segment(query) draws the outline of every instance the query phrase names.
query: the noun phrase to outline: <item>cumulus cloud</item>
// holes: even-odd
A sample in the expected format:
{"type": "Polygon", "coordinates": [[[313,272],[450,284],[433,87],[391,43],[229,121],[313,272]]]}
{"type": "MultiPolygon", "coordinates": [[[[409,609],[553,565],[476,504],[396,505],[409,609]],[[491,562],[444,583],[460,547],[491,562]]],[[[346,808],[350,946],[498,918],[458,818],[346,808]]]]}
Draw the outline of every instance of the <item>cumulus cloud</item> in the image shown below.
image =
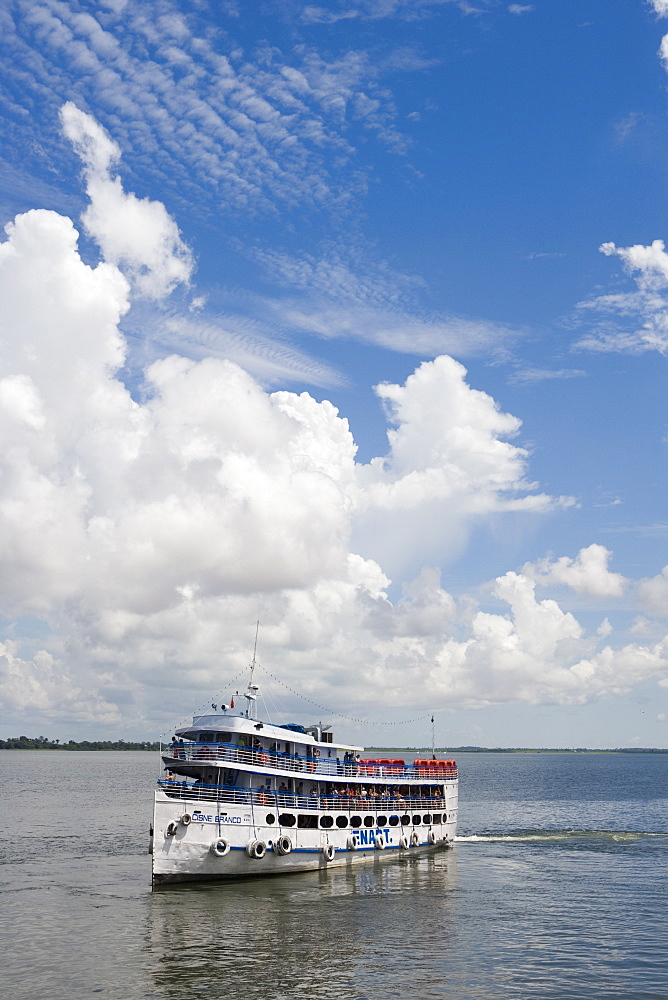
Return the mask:
{"type": "Polygon", "coordinates": [[[98,244],[106,260],[118,266],[127,273],[142,295],[155,299],[165,297],[179,284],[188,282],[194,266],[191,252],[181,238],[177,225],[160,202],[137,198],[134,194],[124,192],[120,177],[111,175],[111,170],[120,158],[120,149],[95,119],[83,112],[70,101],[59,110],[63,131],[82,160],[90,204],[82,218],[87,231],[98,244]]]}
{"type": "MultiPolygon", "coordinates": [[[[18,647],[7,662],[6,706],[17,706],[21,674],[30,675],[31,704],[38,715],[45,704],[66,706],[87,689],[87,710],[101,721],[111,719],[109,704],[126,703],[126,719],[144,719],[157,682],[170,705],[209,687],[222,658],[236,670],[248,657],[248,627],[261,601],[265,641],[295,684],[316,656],[321,667],[308,683],[333,697],[344,682],[351,701],[364,701],[382,676],[387,703],[419,699],[436,661],[444,667],[440,679],[456,680],[457,698],[473,701],[485,671],[495,670],[483,651],[491,646],[484,622],[507,634],[508,618],[474,618],[440,587],[437,571],[421,571],[395,604],[388,600],[389,580],[375,559],[351,549],[351,535],[365,515],[415,515],[432,537],[464,529],[471,516],[509,509],[549,510],[552,499],[532,492],[525,480],[527,452],[505,439],[518,434],[519,421],[467,384],[465,368],[447,356],[423,365],[403,384],[377,387],[391,423],[387,456],[359,466],[350,427],[329,402],[285,391],[268,393],[236,363],[218,358],[188,359],[174,355],[155,361],[145,374],[146,400],[137,403],[117,376],[127,348],[117,326],[129,307],[130,285],[117,267],[104,261],[92,268],[80,259],[73,223],[51,211],[36,211],[17,217],[0,248],[0,293],[5,304],[0,326],[4,378],[0,382],[2,496],[0,500],[0,601],[5,616],[38,616],[51,636],[38,654],[28,656],[18,647]],[[53,700],[52,677],[70,676],[60,700],[53,700]],[[461,657],[476,665],[461,676],[461,657]],[[460,629],[472,630],[468,640],[454,639],[460,629]]],[[[570,618],[553,609],[550,613],[571,639],[578,631],[570,618]]],[[[504,686],[504,698],[523,697],[528,681],[504,686]]]]}
{"type": "MultiPolygon", "coordinates": [[[[0,247],[0,349],[3,368],[0,383],[0,609],[13,632],[0,651],[2,706],[13,718],[69,720],[145,732],[245,669],[252,621],[262,618],[263,647],[284,681],[334,706],[377,704],[423,707],[425,699],[466,706],[513,701],[572,703],[622,690],[645,679],[667,677],[665,643],[611,649],[605,627],[590,637],[573,615],[553,601],[537,601],[529,573],[508,573],[495,580],[492,597],[504,610],[487,609],[445,591],[428,555],[461,542],[477,519],[510,511],[541,513],[573,502],[540,494],[527,478],[529,454],[516,440],[521,422],[468,383],[465,368],[447,355],[421,365],[403,384],[383,383],[376,389],[389,423],[387,453],[361,465],[349,425],[332,404],[305,393],[266,390],[240,365],[224,357],[185,358],[172,351],[146,368],[141,399],[134,398],[119,376],[128,348],[119,328],[136,288],[109,253],[94,267],[81,260],[74,224],[57,213],[39,209],[16,217],[0,247]],[[391,582],[403,587],[400,598],[389,599],[391,582]]],[[[623,578],[607,570],[608,551],[592,545],[575,559],[547,563],[535,572],[602,596],[615,596],[623,578]]],[[[74,109],[69,122],[89,172],[104,181],[117,154],[114,143],[74,109]]],[[[102,247],[115,202],[93,195],[102,247]]]]}
{"type": "Polygon", "coordinates": [[[565,556],[554,560],[548,557],[523,567],[523,573],[542,586],[565,585],[579,593],[594,597],[618,597],[622,595],[627,581],[621,574],[611,572],[607,566],[613,553],[600,544],[593,544],[581,550],[574,559],[565,556]]]}
{"type": "Polygon", "coordinates": [[[658,618],[668,618],[668,565],[657,576],[640,581],[638,588],[639,597],[642,605],[647,612],[658,618]]]}

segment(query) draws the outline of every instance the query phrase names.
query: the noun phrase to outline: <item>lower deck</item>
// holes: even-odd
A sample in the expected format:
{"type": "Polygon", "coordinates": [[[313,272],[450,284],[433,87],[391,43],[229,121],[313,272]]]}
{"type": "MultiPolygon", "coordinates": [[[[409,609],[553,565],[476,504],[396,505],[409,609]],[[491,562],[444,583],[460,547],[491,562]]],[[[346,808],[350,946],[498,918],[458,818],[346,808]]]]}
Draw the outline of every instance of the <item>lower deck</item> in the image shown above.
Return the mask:
{"type": "Polygon", "coordinates": [[[324,789],[315,797],[215,786],[195,791],[195,785],[161,788],[155,794],[153,854],[153,883],[160,884],[165,882],[252,877],[343,866],[448,846],[454,841],[457,819],[457,790],[455,782],[436,796],[419,794],[381,798],[356,796],[337,801],[324,789]]]}

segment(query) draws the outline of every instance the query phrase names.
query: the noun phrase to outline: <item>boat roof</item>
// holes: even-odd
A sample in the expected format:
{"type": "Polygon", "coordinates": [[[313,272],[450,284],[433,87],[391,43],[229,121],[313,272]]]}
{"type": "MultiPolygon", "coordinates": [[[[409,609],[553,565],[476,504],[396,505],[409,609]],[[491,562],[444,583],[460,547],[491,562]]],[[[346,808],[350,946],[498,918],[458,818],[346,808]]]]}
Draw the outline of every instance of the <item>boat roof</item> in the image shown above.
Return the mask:
{"type": "MultiPolygon", "coordinates": [[[[333,742],[324,744],[314,738],[313,732],[307,732],[306,727],[292,723],[284,725],[268,723],[259,720],[248,718],[242,713],[232,714],[224,711],[224,713],[195,716],[191,725],[174,729],[175,735],[182,736],[194,729],[235,732],[249,734],[254,736],[299,743],[304,745],[323,746],[346,751],[359,752],[365,750],[363,746],[333,742]]],[[[321,728],[316,725],[308,728],[321,728]]]]}

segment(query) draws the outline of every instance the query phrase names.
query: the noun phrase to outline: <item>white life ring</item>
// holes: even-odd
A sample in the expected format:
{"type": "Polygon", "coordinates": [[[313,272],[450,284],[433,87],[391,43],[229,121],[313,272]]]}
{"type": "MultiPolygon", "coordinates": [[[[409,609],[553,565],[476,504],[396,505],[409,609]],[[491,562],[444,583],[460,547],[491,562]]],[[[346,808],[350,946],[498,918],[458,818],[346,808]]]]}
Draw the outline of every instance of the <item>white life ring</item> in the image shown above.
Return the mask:
{"type": "Polygon", "coordinates": [[[419,834],[417,832],[413,832],[411,836],[411,846],[419,846],[420,842],[419,834]]]}
{"type": "Polygon", "coordinates": [[[322,853],[324,858],[327,863],[333,860],[335,853],[335,848],[333,844],[327,844],[322,847],[322,853]]]}
{"type": "Polygon", "coordinates": [[[210,847],[210,852],[218,857],[224,857],[230,850],[230,844],[223,838],[218,838],[213,841],[210,847]]]}
{"type": "Polygon", "coordinates": [[[170,822],[166,829],[166,836],[171,837],[175,835],[178,829],[178,824],[175,822],[170,822]]]}
{"type": "Polygon", "coordinates": [[[286,835],[283,835],[279,837],[274,846],[275,852],[282,856],[289,854],[292,850],[292,842],[290,837],[286,835]]]}
{"type": "Polygon", "coordinates": [[[403,849],[407,849],[409,845],[409,841],[407,837],[403,834],[400,839],[400,847],[403,849]]]}
{"type": "Polygon", "coordinates": [[[355,851],[359,848],[359,844],[355,837],[350,836],[347,841],[347,846],[350,851],[355,851]]]}
{"type": "Polygon", "coordinates": [[[376,849],[382,850],[386,847],[385,842],[382,836],[374,838],[374,844],[376,849]]]}
{"type": "Polygon", "coordinates": [[[266,844],[260,840],[249,841],[246,847],[246,852],[248,856],[254,859],[263,859],[266,853],[266,844]]]}
{"type": "Polygon", "coordinates": [[[187,826],[192,822],[192,815],[186,812],[180,817],[180,821],[182,825],[187,826]]]}
{"type": "Polygon", "coordinates": [[[434,831],[430,830],[428,834],[427,839],[429,844],[434,844],[436,840],[436,836],[434,831]]]}

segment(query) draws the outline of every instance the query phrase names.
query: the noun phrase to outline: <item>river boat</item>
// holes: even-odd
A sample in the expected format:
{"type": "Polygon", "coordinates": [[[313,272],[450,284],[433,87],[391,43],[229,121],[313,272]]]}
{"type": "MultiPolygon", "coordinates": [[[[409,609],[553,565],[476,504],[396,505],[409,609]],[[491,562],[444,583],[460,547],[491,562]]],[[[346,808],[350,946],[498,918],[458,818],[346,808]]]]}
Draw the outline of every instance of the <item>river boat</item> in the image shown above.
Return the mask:
{"type": "Polygon", "coordinates": [[[258,686],[251,681],[245,694],[246,709],[235,712],[234,704],[213,706],[214,714],[194,716],[192,725],[177,729],[172,742],[161,750],[163,773],[155,793],[151,851],[153,886],[176,882],[237,879],[376,863],[449,847],[455,840],[458,804],[458,774],[455,760],[417,759],[408,764],[402,759],[363,758],[364,747],[334,741],[331,728],[318,725],[276,724],[257,719],[258,686]]]}

